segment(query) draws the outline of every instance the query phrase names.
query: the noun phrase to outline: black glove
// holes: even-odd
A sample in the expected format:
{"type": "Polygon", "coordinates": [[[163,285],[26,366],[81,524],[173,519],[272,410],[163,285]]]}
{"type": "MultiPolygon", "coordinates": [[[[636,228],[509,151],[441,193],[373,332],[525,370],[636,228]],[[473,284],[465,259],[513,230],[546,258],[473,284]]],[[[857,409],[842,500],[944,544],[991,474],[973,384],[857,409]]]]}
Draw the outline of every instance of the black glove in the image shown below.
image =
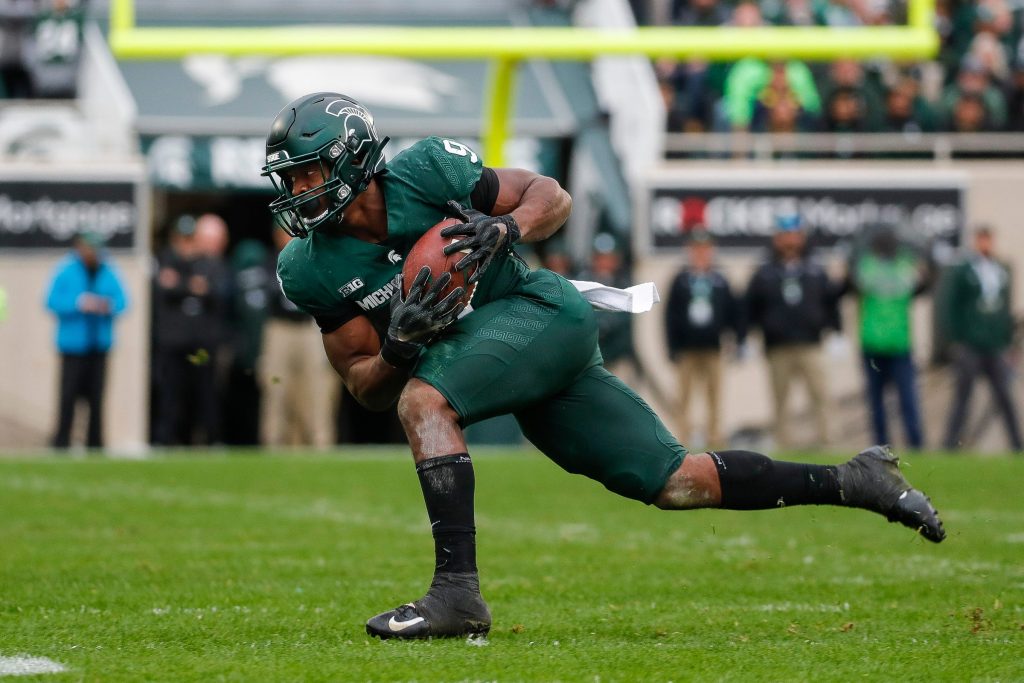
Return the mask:
{"type": "Polygon", "coordinates": [[[454,321],[465,307],[465,303],[461,300],[465,292],[464,288],[457,288],[438,302],[438,297],[451,280],[451,273],[444,273],[431,285],[430,280],[431,270],[425,266],[418,273],[411,286],[407,297],[403,299],[401,275],[398,279],[398,290],[392,297],[390,311],[390,323],[381,351],[382,360],[395,367],[408,367],[415,363],[422,348],[438,333],[454,321]]]}
{"type": "Polygon", "coordinates": [[[447,202],[447,208],[453,217],[461,218],[465,223],[444,228],[440,233],[442,237],[462,236],[466,238],[445,247],[443,251],[447,255],[465,250],[471,250],[456,265],[457,270],[464,270],[477,263],[476,268],[467,280],[467,284],[474,284],[479,280],[496,255],[504,249],[506,250],[521,237],[521,231],[516,221],[511,215],[489,216],[473,209],[465,209],[455,200],[447,202]]]}

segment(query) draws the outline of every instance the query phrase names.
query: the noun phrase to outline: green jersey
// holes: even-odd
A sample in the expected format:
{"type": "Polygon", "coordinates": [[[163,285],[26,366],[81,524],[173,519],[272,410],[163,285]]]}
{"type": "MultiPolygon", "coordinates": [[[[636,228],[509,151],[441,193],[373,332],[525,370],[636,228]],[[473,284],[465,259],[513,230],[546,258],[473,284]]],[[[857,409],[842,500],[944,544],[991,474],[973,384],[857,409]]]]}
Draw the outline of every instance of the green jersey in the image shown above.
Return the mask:
{"type": "Polygon", "coordinates": [[[911,254],[903,253],[894,258],[884,259],[869,253],[860,258],[856,266],[855,275],[857,288],[860,293],[860,327],[862,348],[866,353],[883,354],[907,354],[911,348],[911,305],[918,279],[917,262],[911,254]]]}
{"type": "MultiPolygon", "coordinates": [[[[396,277],[401,271],[403,259],[426,231],[446,217],[445,205],[450,199],[470,207],[472,193],[481,179],[483,166],[477,154],[461,143],[435,136],[420,141],[398,154],[375,179],[384,194],[388,222],[386,239],[378,243],[367,242],[353,237],[316,230],[306,239],[293,239],[279,254],[277,271],[283,292],[297,307],[315,317],[323,332],[330,332],[359,315],[365,315],[382,336],[388,325],[390,300],[397,290],[396,277]]],[[[472,303],[476,308],[498,298],[516,288],[526,276],[528,268],[516,258],[497,258],[476,287],[472,303]]]]}

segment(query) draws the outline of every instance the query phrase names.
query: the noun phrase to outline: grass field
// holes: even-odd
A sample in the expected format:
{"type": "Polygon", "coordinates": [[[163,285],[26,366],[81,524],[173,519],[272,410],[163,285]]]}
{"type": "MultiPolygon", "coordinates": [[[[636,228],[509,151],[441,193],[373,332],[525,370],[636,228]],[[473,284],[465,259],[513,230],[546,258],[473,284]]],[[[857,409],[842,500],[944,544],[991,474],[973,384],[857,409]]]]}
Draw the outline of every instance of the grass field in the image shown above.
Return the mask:
{"type": "Polygon", "coordinates": [[[803,680],[1024,681],[1024,460],[916,456],[906,470],[913,481],[933,495],[950,537],[937,547],[869,513],[833,508],[797,508],[755,513],[716,512],[665,513],[617,498],[587,480],[567,475],[538,455],[496,451],[476,454],[479,551],[484,590],[494,614],[495,627],[485,646],[459,640],[412,643],[371,641],[362,630],[366,617],[422,595],[432,570],[432,545],[415,474],[405,453],[356,451],[339,456],[171,456],[148,461],[0,459],[0,656],[47,657],[66,666],[68,672],[37,677],[47,681],[319,681],[562,680],[566,681],[803,680]]]}

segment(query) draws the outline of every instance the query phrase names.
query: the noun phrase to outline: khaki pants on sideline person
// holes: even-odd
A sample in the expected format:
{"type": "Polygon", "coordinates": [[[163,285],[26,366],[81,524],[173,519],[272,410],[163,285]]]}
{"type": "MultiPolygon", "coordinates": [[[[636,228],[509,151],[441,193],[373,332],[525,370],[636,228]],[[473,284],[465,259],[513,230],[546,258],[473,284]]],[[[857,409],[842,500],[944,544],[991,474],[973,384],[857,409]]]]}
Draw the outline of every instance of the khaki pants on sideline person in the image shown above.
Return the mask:
{"type": "Polygon", "coordinates": [[[326,359],[319,330],[312,321],[295,321],[271,318],[265,325],[263,352],[260,359],[260,375],[263,394],[261,422],[262,444],[270,446],[312,446],[324,449],[335,442],[334,418],[339,390],[339,380],[326,359]]]}
{"type": "Polygon", "coordinates": [[[828,441],[826,413],[828,408],[823,363],[820,344],[797,344],[772,348],[767,351],[767,355],[773,395],[775,423],[774,433],[777,446],[781,448],[787,448],[793,445],[788,423],[787,406],[793,379],[799,376],[805,382],[809,396],[809,403],[815,419],[817,446],[824,446],[828,441]]]}
{"type": "Polygon", "coordinates": [[[708,422],[704,446],[711,448],[724,446],[720,429],[720,394],[722,370],[721,351],[716,349],[684,351],[676,363],[680,394],[679,441],[688,446],[693,433],[691,419],[691,400],[697,389],[697,382],[704,382],[708,422]]]}

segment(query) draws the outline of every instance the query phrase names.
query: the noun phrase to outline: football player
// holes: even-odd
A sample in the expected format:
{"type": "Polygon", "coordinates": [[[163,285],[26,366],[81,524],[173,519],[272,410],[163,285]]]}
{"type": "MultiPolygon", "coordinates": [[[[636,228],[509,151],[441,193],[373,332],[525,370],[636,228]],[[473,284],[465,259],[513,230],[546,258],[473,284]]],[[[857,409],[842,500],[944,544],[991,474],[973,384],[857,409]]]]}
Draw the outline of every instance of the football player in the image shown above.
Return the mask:
{"type": "Polygon", "coordinates": [[[270,207],[286,231],[296,236],[279,255],[278,274],[286,297],[318,320],[327,356],[353,396],[370,409],[385,409],[395,403],[410,443],[435,542],[435,573],[426,596],[370,618],[366,632],[382,638],[419,638],[486,634],[492,619],[480,592],[475,553],[474,472],[463,434],[465,426],[496,415],[512,413],[528,439],[564,470],[590,477],[617,494],[665,509],[719,508],[751,510],[817,503],[870,509],[939,543],[946,534],[927,496],[910,486],[898,469],[898,459],[884,446],[871,447],[838,467],[781,462],[750,451],[687,452],[640,397],[602,367],[594,312],[570,282],[546,269],[531,270],[512,252],[515,243],[545,240],[561,227],[571,211],[571,199],[555,180],[522,169],[488,168],[473,150],[454,140],[433,137],[419,141],[386,163],[382,152],[388,139],[378,135],[370,112],[352,99],[337,93],[314,93],[287,104],[271,125],[263,174],[271,178],[280,194],[270,207]],[[458,239],[445,252],[469,251],[458,263],[476,286],[471,314],[461,317],[461,289],[439,298],[451,275],[430,282],[429,269],[422,269],[403,299],[400,284],[401,261],[424,232],[453,213],[465,221],[441,234],[458,239]]]}

